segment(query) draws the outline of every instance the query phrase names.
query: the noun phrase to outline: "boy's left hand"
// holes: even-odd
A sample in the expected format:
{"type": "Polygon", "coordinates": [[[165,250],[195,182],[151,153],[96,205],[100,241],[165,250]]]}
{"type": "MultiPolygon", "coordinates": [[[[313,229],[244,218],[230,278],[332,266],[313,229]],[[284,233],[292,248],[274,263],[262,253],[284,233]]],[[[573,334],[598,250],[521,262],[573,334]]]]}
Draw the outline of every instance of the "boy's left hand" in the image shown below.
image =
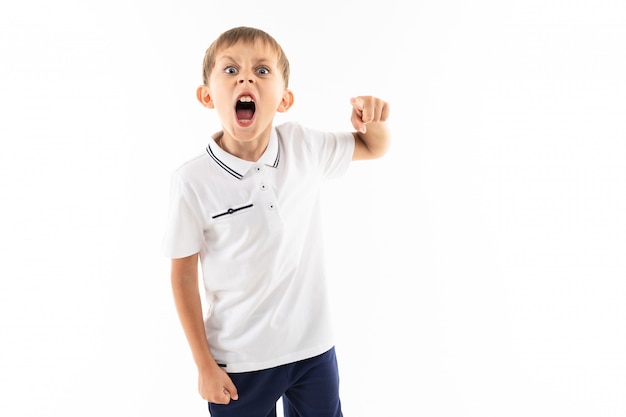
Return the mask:
{"type": "Polygon", "coordinates": [[[371,96],[358,96],[350,99],[350,102],[353,107],[351,121],[355,129],[361,133],[365,134],[367,130],[366,125],[369,123],[385,122],[387,120],[389,113],[389,104],[378,98],[371,96]]]}

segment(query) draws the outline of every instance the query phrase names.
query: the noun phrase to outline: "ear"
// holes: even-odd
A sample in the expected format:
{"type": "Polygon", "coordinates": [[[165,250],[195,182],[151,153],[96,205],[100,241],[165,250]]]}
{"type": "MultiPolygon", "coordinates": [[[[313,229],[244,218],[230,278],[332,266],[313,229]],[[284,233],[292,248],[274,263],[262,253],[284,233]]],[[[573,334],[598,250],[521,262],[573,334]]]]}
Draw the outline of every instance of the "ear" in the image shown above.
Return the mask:
{"type": "Polygon", "coordinates": [[[288,89],[285,89],[284,93],[283,91],[283,96],[279,105],[277,109],[278,112],[287,112],[294,102],[294,96],[292,91],[288,89]]]}
{"type": "Polygon", "coordinates": [[[204,106],[210,109],[214,109],[214,104],[212,100],[208,85],[202,85],[197,88],[196,95],[199,102],[204,106]]]}

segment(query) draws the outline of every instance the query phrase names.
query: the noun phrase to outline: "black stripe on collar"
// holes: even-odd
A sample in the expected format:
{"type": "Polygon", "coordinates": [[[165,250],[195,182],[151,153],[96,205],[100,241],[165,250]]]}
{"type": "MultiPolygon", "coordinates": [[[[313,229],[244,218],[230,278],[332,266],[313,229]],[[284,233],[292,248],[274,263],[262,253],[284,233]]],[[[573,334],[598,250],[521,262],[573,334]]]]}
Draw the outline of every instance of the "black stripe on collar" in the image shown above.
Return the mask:
{"type": "Polygon", "coordinates": [[[277,168],[280,158],[280,143],[277,143],[277,147],[276,158],[272,166],[273,168],[277,168]]]}
{"type": "Polygon", "coordinates": [[[243,176],[229,167],[216,156],[211,149],[210,146],[207,146],[206,149],[207,152],[218,165],[227,172],[234,177],[240,180],[243,176]]]}

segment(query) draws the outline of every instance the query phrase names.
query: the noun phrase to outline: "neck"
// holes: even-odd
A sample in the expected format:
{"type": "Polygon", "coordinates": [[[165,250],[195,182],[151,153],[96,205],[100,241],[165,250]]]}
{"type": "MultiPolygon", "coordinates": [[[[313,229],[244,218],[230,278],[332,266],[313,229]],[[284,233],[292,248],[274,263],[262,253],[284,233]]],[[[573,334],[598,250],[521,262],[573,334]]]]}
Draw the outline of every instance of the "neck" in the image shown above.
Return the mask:
{"type": "Polygon", "coordinates": [[[223,134],[220,138],[216,139],[216,143],[226,152],[241,159],[248,161],[255,162],[259,160],[267,148],[269,142],[269,138],[266,140],[248,142],[240,142],[233,140],[228,140],[223,134]]]}

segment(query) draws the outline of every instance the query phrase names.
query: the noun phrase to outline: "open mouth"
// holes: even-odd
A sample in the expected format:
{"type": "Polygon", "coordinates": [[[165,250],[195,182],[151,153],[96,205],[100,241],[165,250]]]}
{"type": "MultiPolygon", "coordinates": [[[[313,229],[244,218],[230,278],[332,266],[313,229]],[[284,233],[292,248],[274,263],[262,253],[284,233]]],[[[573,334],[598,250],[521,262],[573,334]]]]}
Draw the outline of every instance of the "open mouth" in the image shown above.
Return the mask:
{"type": "Polygon", "coordinates": [[[238,100],[235,107],[236,116],[239,123],[245,124],[249,123],[252,119],[256,110],[256,106],[252,97],[248,96],[241,96],[238,100]]]}

